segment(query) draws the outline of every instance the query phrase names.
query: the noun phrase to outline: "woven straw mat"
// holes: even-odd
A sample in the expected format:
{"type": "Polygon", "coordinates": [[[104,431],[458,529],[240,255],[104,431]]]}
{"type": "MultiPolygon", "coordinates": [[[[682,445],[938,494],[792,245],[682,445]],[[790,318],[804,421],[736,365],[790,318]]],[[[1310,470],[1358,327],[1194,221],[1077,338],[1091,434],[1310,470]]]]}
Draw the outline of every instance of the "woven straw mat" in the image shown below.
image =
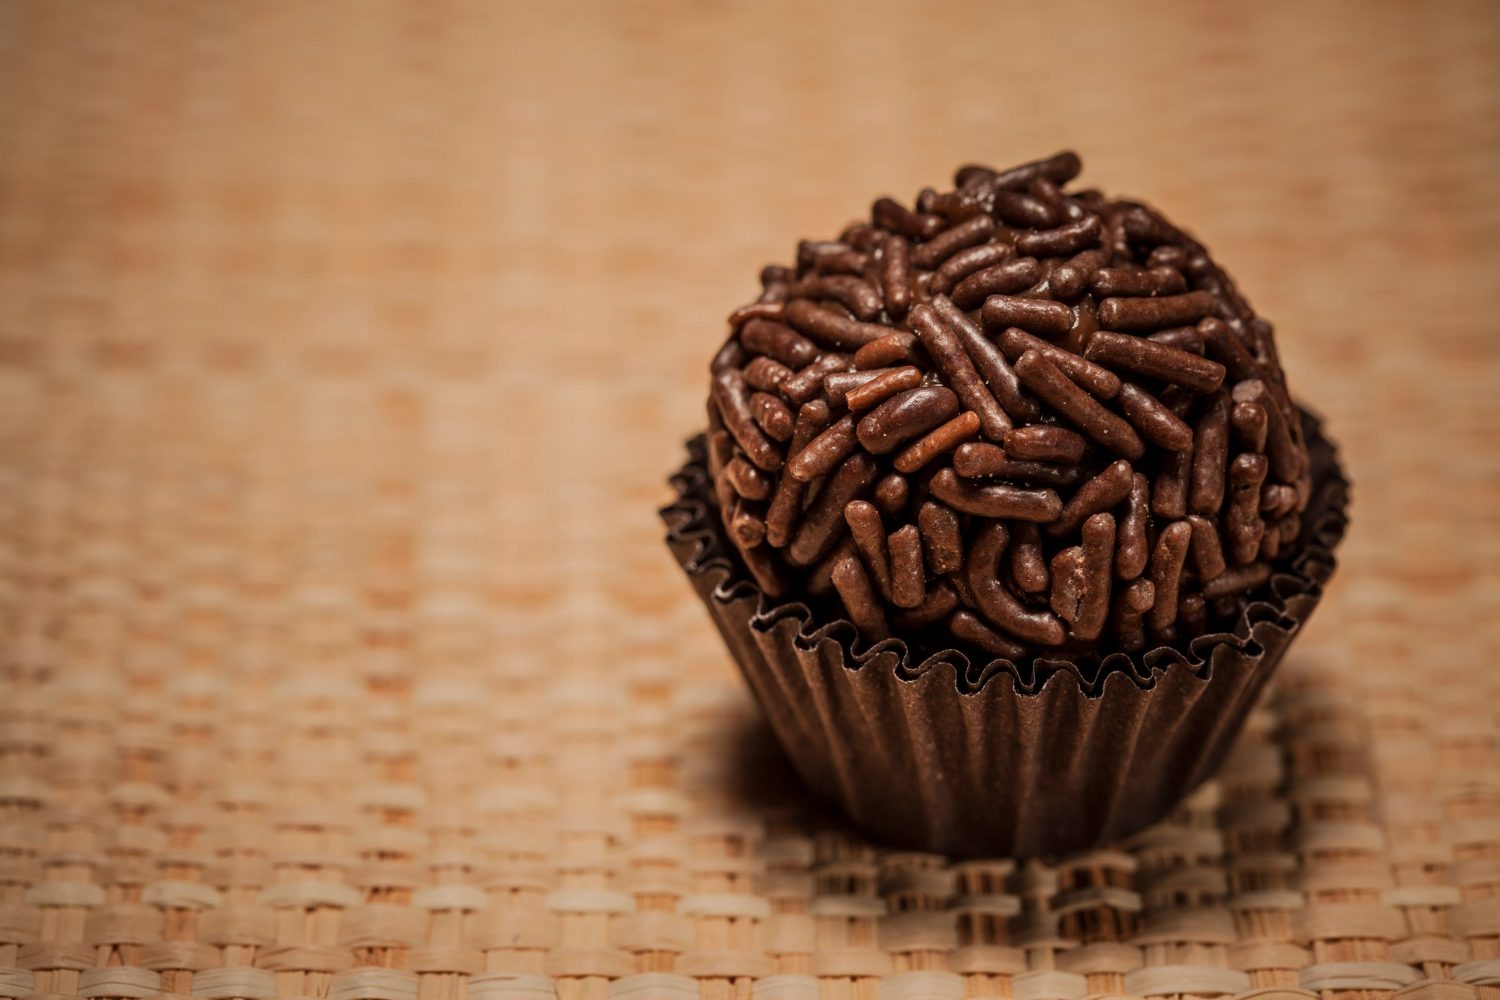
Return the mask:
{"type": "Polygon", "coordinates": [[[890,1000],[1164,998],[1500,999],[1500,322],[1500,5],[1294,3],[1200,6],[668,4],[4,2],[0,29],[0,997],[400,1000],[890,1000]],[[1168,822],[1112,849],[1052,866],[880,851],[803,797],[665,546],[656,514],[684,438],[702,426],[706,363],[763,262],[788,259],[797,236],[831,234],[885,192],[907,199],[964,161],[1016,162],[1067,147],[1084,154],[1085,182],[1152,200],[1206,239],[1277,328],[1294,391],[1325,414],[1356,481],[1354,524],[1335,585],[1224,769],[1168,822]]]}

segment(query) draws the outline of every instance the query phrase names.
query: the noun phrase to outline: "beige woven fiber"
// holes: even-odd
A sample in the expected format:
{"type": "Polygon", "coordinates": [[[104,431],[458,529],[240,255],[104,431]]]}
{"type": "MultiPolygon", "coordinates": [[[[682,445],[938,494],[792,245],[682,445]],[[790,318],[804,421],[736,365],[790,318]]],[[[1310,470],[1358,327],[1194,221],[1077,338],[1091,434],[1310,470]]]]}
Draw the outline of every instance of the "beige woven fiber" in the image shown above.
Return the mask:
{"type": "Polygon", "coordinates": [[[0,2],[0,997],[468,1000],[1179,1000],[1500,1000],[1500,7],[1493,3],[957,4],[346,2],[0,2]],[[762,263],[789,258],[797,236],[831,234],[882,193],[907,199],[966,160],[1004,164],[1073,147],[1085,157],[1084,182],[1151,200],[1206,240],[1277,329],[1292,385],[1342,443],[1357,492],[1338,579],[1225,768],[1167,823],[1111,850],[1052,866],[881,852],[803,798],[665,546],[656,514],[684,438],[702,426],[706,362],[762,263]]]}

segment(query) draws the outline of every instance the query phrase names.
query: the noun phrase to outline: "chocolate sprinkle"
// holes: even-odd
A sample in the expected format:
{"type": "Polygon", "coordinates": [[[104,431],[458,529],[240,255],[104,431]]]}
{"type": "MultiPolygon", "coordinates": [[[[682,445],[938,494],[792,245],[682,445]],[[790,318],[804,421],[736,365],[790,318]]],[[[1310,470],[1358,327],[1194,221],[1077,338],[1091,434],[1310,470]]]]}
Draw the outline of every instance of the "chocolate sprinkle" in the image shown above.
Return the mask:
{"type": "Polygon", "coordinates": [[[1184,642],[1225,622],[1270,576],[1274,559],[1288,552],[1308,499],[1308,459],[1270,333],[1200,244],[1148,206],[1063,189],[1082,167],[1071,152],[1006,170],[965,166],[948,193],[925,191],[912,208],[885,197],[836,240],[800,242],[794,268],[767,267],[760,298],[730,315],[731,336],[712,363],[710,468],[724,524],[751,572],[774,597],[795,589],[837,597],[866,642],[918,630],[1005,660],[1184,642]]]}

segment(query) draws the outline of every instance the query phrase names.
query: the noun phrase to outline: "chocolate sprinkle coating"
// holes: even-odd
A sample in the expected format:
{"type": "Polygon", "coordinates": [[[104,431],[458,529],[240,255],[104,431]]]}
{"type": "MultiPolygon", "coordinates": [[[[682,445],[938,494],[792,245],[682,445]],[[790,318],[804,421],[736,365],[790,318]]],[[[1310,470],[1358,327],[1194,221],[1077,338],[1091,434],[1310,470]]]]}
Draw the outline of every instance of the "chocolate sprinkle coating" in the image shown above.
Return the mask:
{"type": "Polygon", "coordinates": [[[1257,316],[1203,246],[1148,206],[1063,189],[1082,168],[1077,155],[1067,152],[1005,170],[966,165],[948,193],[925,192],[914,209],[886,197],[835,240],[800,242],[794,268],[767,267],[758,300],[730,314],[731,335],[711,364],[710,465],[723,521],[746,563],[768,594],[835,594],[867,643],[897,633],[977,650],[981,657],[1074,656],[1185,642],[1221,624],[1268,579],[1276,556],[1289,552],[1309,496],[1309,460],[1267,322],[1257,316]]]}

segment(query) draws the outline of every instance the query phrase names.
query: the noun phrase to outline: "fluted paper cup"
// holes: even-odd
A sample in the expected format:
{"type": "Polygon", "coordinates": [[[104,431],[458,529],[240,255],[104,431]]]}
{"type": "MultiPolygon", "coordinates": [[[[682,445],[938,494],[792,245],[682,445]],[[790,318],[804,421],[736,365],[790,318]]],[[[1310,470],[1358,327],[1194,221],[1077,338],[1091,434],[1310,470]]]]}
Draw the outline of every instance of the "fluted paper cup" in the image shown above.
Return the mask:
{"type": "Polygon", "coordinates": [[[1303,411],[1315,486],[1297,549],[1251,600],[1228,631],[1200,636],[1180,648],[1164,646],[1133,654],[1117,652],[1089,664],[1040,657],[1022,665],[1004,659],[978,663],[957,648],[915,653],[899,635],[865,647],[849,620],[818,613],[805,602],[769,599],[742,565],[713,509],[702,438],[689,442],[689,460],[673,480],[679,499],[662,510],[669,546],[703,602],[792,763],[812,789],[841,807],[853,822],[888,844],[961,856],[1056,856],[1124,837],[1160,819],[1217,768],[1264,685],[1319,602],[1347,524],[1348,482],[1318,420],[1303,411]]]}

